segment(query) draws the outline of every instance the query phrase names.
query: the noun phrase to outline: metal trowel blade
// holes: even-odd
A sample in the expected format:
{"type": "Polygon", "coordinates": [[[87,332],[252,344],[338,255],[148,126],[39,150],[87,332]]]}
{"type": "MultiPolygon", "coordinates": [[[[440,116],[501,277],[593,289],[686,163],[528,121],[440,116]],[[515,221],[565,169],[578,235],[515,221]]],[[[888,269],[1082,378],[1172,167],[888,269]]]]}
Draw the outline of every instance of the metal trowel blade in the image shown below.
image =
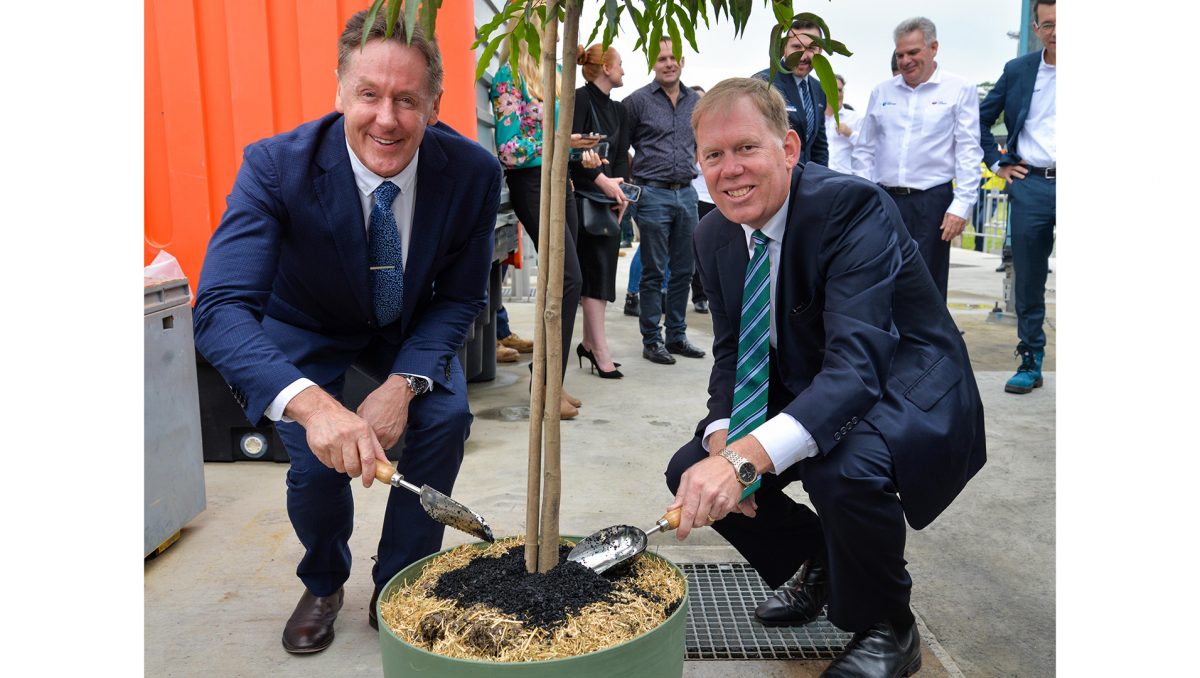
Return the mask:
{"type": "Polygon", "coordinates": [[[446,495],[424,484],[421,488],[420,497],[420,503],[430,517],[442,524],[455,528],[491,543],[494,539],[493,533],[483,517],[446,495]]]}

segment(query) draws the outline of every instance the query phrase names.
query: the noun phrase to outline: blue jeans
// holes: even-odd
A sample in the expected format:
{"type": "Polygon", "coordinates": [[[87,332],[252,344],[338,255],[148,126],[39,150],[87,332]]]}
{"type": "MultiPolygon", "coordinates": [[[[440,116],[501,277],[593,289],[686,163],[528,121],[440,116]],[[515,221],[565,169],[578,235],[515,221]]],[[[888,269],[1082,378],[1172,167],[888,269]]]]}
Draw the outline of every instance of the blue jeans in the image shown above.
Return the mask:
{"type": "Polygon", "coordinates": [[[1035,350],[1044,350],[1046,339],[1043,327],[1045,315],[1045,285],[1048,273],[1048,259],[1054,247],[1056,216],[1056,181],[1030,174],[1026,178],[1010,182],[1012,262],[1014,274],[1014,297],[1018,321],[1018,336],[1020,341],[1035,350]]]}
{"type": "Polygon", "coordinates": [[[641,235],[640,248],[642,271],[640,286],[640,325],[644,346],[663,341],[659,322],[665,322],[666,343],[686,340],[686,310],[694,268],[693,233],[697,223],[697,193],[691,186],[673,190],[644,186],[638,206],[638,223],[641,235]],[[667,281],[665,271],[669,260],[673,275],[667,281]],[[665,304],[662,290],[665,281],[666,285],[665,304]]]}
{"type": "MultiPolygon", "coordinates": [[[[627,294],[638,294],[640,289],[640,283],[642,274],[641,249],[639,248],[635,253],[631,261],[630,271],[627,289],[627,294]]],[[[665,293],[665,287],[670,276],[669,265],[664,267],[663,275],[664,281],[663,285],[665,293]]]]}

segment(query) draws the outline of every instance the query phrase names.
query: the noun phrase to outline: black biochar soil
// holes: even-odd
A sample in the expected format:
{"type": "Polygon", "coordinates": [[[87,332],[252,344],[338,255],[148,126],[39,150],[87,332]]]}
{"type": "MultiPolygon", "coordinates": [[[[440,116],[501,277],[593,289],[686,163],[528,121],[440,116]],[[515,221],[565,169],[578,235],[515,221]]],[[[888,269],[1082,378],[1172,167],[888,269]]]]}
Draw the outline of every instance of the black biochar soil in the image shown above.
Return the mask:
{"type": "Polygon", "coordinates": [[[480,602],[522,620],[527,626],[551,630],[592,603],[614,601],[613,582],[582,565],[565,559],[571,548],[559,545],[559,564],[546,573],[526,573],[523,545],[516,545],[498,558],[477,558],[464,567],[441,575],[433,590],[434,595],[444,600],[454,601],[462,609],[480,602]]]}

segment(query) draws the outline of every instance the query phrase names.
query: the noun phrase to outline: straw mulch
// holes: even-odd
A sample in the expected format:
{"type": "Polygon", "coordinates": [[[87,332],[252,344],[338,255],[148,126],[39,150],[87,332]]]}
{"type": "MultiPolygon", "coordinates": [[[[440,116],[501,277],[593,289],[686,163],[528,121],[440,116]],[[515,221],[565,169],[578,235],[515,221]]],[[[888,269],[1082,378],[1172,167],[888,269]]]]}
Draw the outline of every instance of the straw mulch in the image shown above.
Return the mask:
{"type": "Polygon", "coordinates": [[[498,662],[527,662],[575,656],[603,649],[637,637],[655,628],[677,609],[685,592],[685,580],[662,559],[639,556],[621,574],[611,577],[615,602],[599,602],[589,605],[553,629],[529,628],[519,619],[481,604],[460,610],[454,601],[436,598],[431,592],[441,575],[464,567],[476,558],[498,557],[514,546],[523,544],[523,538],[512,537],[482,548],[464,544],[430,561],[419,578],[394,591],[390,599],[380,601],[380,618],[397,636],[410,644],[447,657],[498,662]]]}

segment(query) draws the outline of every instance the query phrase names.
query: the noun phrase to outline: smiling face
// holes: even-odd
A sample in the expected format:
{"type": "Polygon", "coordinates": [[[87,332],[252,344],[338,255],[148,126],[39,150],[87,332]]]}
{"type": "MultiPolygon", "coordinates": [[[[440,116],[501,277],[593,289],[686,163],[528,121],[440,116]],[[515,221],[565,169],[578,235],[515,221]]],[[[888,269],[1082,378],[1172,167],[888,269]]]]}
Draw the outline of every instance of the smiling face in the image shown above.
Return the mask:
{"type": "Polygon", "coordinates": [[[711,195],[723,216],[734,222],[761,229],[786,201],[790,186],[791,171],[800,156],[800,140],[795,131],[789,128],[783,137],[772,131],[765,117],[751,100],[742,98],[730,106],[715,108],[699,119],[695,133],[699,163],[711,195]]]}
{"type": "Polygon", "coordinates": [[[792,71],[794,75],[801,78],[806,77],[812,71],[812,56],[821,53],[821,47],[813,43],[813,37],[819,37],[819,30],[814,28],[804,28],[806,29],[791,30],[783,51],[784,57],[788,57],[794,53],[801,52],[800,60],[792,71]]]}
{"type": "Polygon", "coordinates": [[[930,45],[925,44],[924,35],[921,30],[915,30],[906,34],[895,42],[895,54],[897,58],[897,65],[906,84],[910,87],[914,87],[930,79],[936,67],[935,59],[938,48],[937,40],[932,41],[930,45]]]}
{"type": "Polygon", "coordinates": [[[660,53],[653,67],[656,82],[661,86],[670,86],[678,83],[683,65],[683,59],[676,61],[672,52],[672,44],[670,40],[665,40],[660,43],[660,53]]]}
{"type": "Polygon", "coordinates": [[[371,40],[361,52],[357,51],[350,57],[344,72],[339,71],[335,108],[345,116],[345,134],[350,147],[362,163],[374,173],[382,177],[393,177],[407,167],[419,148],[427,125],[436,124],[441,96],[432,97],[428,88],[425,57],[416,49],[395,40],[371,40]]]}

